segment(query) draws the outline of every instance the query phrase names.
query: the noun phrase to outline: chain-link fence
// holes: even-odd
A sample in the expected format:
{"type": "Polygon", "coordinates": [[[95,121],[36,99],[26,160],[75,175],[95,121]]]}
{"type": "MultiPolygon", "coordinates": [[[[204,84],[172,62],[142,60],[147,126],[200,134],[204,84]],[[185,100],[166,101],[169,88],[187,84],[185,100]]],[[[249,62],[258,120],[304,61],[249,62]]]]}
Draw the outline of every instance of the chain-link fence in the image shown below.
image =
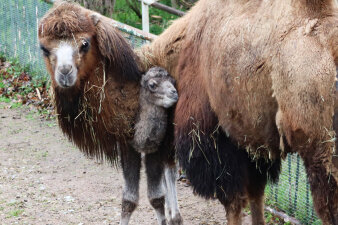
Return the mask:
{"type": "MultiPolygon", "coordinates": [[[[37,36],[37,30],[39,18],[43,16],[51,6],[51,5],[39,0],[0,0],[0,52],[10,58],[17,58],[22,65],[26,65],[34,75],[41,79],[48,77],[40,51],[37,36]]],[[[314,212],[312,205],[312,199],[302,161],[297,155],[289,155],[283,163],[283,168],[279,183],[275,185],[269,185],[266,189],[266,203],[270,206],[282,211],[296,218],[304,224],[321,224],[314,212]]],[[[136,32],[122,24],[114,24],[119,27],[123,34],[129,41],[133,47],[139,47],[147,41],[141,34],[136,32]]]]}
{"type": "Polygon", "coordinates": [[[40,18],[46,13],[50,6],[51,5],[38,0],[0,0],[0,52],[13,58],[18,59],[21,64],[29,67],[31,72],[37,72],[33,74],[42,78],[46,76],[45,67],[41,56],[37,38],[37,34],[38,18],[40,18]]]}
{"type": "Polygon", "coordinates": [[[321,224],[320,220],[316,216],[313,207],[312,197],[304,166],[302,161],[298,154],[288,154],[287,158],[282,164],[282,172],[279,178],[279,182],[274,185],[268,185],[265,192],[266,196],[266,204],[284,212],[288,215],[296,218],[303,224],[317,225],[321,224]]]}

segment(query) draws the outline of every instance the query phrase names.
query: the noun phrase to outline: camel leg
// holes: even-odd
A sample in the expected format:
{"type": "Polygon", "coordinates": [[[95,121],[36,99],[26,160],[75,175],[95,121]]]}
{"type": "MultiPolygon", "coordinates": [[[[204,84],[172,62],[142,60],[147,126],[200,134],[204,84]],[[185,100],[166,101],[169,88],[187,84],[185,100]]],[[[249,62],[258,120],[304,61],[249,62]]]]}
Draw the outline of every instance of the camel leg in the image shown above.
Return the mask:
{"type": "Polygon", "coordinates": [[[262,174],[255,168],[253,168],[249,173],[249,182],[250,182],[247,188],[248,190],[248,194],[251,213],[252,221],[252,225],[265,225],[264,212],[264,191],[267,180],[266,178],[266,174],[262,174]]]}
{"type": "Polygon", "coordinates": [[[147,178],[148,190],[148,198],[152,206],[155,210],[158,222],[161,225],[166,225],[167,223],[165,216],[165,190],[163,182],[164,180],[164,165],[161,159],[161,151],[157,151],[157,152],[145,155],[145,162],[147,178]]]}
{"type": "Polygon", "coordinates": [[[242,210],[245,205],[246,201],[243,202],[243,199],[236,199],[229,205],[231,206],[226,207],[226,211],[227,225],[241,225],[242,223],[242,210]]]}
{"type": "Polygon", "coordinates": [[[327,157],[323,157],[318,149],[309,154],[301,152],[299,153],[303,159],[311,189],[313,198],[314,206],[319,217],[321,218],[324,225],[330,225],[328,224],[338,225],[338,191],[337,178],[333,175],[337,173],[337,169],[327,157]]]}
{"type": "Polygon", "coordinates": [[[168,186],[166,182],[166,178],[164,176],[163,181],[163,183],[166,195],[165,196],[165,215],[168,216],[166,217],[170,219],[172,218],[171,207],[171,198],[169,197],[169,193],[168,186]]]}
{"type": "Polygon", "coordinates": [[[170,214],[170,218],[169,223],[171,225],[179,225],[183,224],[183,220],[180,213],[178,204],[177,193],[176,185],[177,173],[177,169],[176,165],[174,166],[166,166],[165,171],[165,184],[167,191],[166,198],[166,202],[168,206],[170,214]]]}
{"type": "Polygon", "coordinates": [[[250,203],[251,214],[252,218],[252,225],[265,225],[264,214],[264,194],[263,194],[259,196],[255,196],[255,198],[251,198],[249,199],[250,203]]]}
{"type": "Polygon", "coordinates": [[[139,197],[139,183],[140,177],[141,159],[141,155],[137,152],[131,149],[121,157],[121,162],[122,166],[124,179],[125,183],[123,193],[122,204],[122,208],[120,224],[123,225],[128,225],[131,216],[133,212],[136,208],[138,203],[139,197]]]}
{"type": "Polygon", "coordinates": [[[248,170],[248,178],[249,182],[246,188],[248,195],[251,212],[252,221],[252,225],[265,225],[264,212],[264,192],[267,181],[269,176],[272,182],[276,182],[278,178],[280,171],[281,165],[281,161],[278,159],[274,161],[268,161],[265,159],[260,159],[260,160],[249,163],[248,170]]]}

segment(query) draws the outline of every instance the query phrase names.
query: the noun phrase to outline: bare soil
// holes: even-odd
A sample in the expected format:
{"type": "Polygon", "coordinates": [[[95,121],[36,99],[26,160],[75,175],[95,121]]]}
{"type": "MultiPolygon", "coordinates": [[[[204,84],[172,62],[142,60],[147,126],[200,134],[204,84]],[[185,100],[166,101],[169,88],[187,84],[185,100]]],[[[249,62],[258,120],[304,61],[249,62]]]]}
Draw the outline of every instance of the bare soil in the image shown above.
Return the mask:
{"type": "MultiPolygon", "coordinates": [[[[121,169],[116,170],[107,163],[100,163],[92,159],[87,158],[63,136],[54,120],[47,121],[40,118],[36,111],[27,107],[21,107],[17,109],[10,109],[8,104],[0,103],[0,224],[118,224],[120,216],[121,202],[121,196],[123,184],[121,169]]],[[[185,224],[226,224],[225,214],[221,205],[216,201],[206,201],[198,196],[194,196],[190,187],[185,187],[184,183],[178,182],[178,195],[180,208],[185,224]]],[[[139,206],[133,215],[130,224],[157,224],[155,214],[147,199],[144,171],[142,175],[139,206]]],[[[249,216],[245,216],[243,224],[248,224],[249,216]]]]}

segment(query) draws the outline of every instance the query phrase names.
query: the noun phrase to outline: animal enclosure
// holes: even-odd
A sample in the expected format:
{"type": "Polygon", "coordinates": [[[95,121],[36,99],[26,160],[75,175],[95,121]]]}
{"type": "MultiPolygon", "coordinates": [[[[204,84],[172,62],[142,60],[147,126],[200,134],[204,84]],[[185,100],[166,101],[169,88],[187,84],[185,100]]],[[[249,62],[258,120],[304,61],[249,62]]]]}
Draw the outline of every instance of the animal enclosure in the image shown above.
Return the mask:
{"type": "MultiPolygon", "coordinates": [[[[9,58],[16,58],[21,64],[26,66],[38,79],[47,79],[47,74],[42,57],[40,52],[37,35],[37,30],[39,18],[43,16],[51,6],[51,5],[39,0],[0,0],[0,53],[9,58]]],[[[311,194],[309,188],[302,161],[297,155],[289,155],[283,163],[283,168],[278,185],[269,185],[266,189],[266,200],[267,206],[280,210],[291,216],[295,217],[304,224],[321,224],[313,211],[311,194]]],[[[128,28],[121,25],[121,31],[123,35],[130,43],[134,48],[138,47],[147,42],[147,38],[128,28]]]]}

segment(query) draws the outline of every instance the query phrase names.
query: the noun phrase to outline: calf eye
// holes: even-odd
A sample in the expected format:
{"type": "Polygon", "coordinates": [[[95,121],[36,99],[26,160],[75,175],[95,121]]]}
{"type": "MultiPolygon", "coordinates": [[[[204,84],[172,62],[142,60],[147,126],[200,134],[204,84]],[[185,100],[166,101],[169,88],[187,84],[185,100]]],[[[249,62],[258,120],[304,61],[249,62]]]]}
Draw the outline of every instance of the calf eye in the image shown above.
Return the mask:
{"type": "Polygon", "coordinates": [[[157,88],[157,84],[156,81],[151,80],[148,85],[149,89],[152,91],[153,91],[157,88]]]}
{"type": "Polygon", "coordinates": [[[48,57],[50,55],[50,51],[42,45],[40,45],[40,49],[42,50],[44,56],[48,57]]]}
{"type": "Polygon", "coordinates": [[[89,42],[85,40],[84,41],[83,39],[82,44],[80,48],[80,51],[83,52],[87,52],[89,50],[89,46],[90,46],[89,42]]]}

